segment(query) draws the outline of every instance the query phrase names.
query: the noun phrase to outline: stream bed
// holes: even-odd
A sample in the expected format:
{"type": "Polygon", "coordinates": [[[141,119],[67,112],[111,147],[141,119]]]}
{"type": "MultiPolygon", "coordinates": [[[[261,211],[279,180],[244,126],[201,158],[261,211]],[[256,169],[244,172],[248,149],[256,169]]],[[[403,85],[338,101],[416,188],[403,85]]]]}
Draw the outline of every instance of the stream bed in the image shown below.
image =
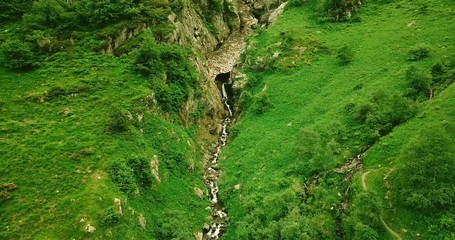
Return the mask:
{"type": "Polygon", "coordinates": [[[228,95],[226,91],[226,85],[224,82],[221,90],[223,102],[228,112],[228,116],[221,123],[222,130],[215,147],[212,151],[210,159],[204,163],[204,171],[203,180],[208,189],[208,197],[211,203],[211,224],[208,229],[204,229],[203,235],[203,239],[212,240],[216,240],[220,239],[226,228],[228,223],[228,214],[222,202],[219,197],[219,193],[218,180],[221,174],[221,170],[218,165],[220,158],[220,154],[222,149],[226,144],[228,136],[228,127],[231,122],[233,115],[232,108],[229,103],[228,95]]]}

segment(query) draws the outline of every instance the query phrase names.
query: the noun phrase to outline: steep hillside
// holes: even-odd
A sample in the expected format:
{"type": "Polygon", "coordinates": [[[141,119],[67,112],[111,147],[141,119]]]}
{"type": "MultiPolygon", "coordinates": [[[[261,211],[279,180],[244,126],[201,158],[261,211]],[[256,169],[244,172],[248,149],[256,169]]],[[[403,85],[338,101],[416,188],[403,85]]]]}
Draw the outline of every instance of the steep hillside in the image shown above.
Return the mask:
{"type": "Polygon", "coordinates": [[[246,77],[237,79],[237,85],[244,88],[238,102],[241,112],[235,127],[231,131],[234,136],[223,155],[222,167],[224,171],[220,184],[221,194],[230,215],[230,224],[224,239],[453,239],[454,215],[454,136],[453,88],[455,62],[454,57],[455,45],[454,2],[443,1],[364,1],[361,8],[344,15],[336,15],[352,8],[338,11],[331,5],[323,6],[316,1],[291,1],[281,19],[269,29],[261,31],[250,40],[243,67],[246,77]]]}
{"type": "Polygon", "coordinates": [[[114,3],[110,1],[64,1],[56,0],[22,1],[9,0],[0,2],[0,41],[1,47],[0,76],[0,239],[190,239],[201,234],[204,224],[209,223],[209,203],[202,178],[204,159],[220,133],[222,117],[225,112],[218,87],[213,78],[221,68],[229,72],[233,66],[210,55],[232,36],[252,26],[244,19],[256,11],[260,14],[268,13],[264,6],[277,6],[275,1],[256,6],[239,1],[122,1],[114,3]],[[205,69],[206,64],[219,70],[205,69]]]}

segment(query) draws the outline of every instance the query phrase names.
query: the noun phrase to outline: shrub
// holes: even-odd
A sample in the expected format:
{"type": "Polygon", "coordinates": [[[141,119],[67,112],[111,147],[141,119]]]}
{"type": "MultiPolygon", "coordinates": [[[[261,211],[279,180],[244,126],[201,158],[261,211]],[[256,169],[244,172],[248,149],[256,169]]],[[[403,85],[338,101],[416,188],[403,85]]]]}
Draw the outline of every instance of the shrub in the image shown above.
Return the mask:
{"type": "Polygon", "coordinates": [[[408,87],[409,86],[407,95],[416,99],[421,96],[423,96],[428,97],[432,83],[432,79],[426,74],[415,66],[411,66],[406,72],[406,79],[408,83],[408,87]]]}
{"type": "Polygon", "coordinates": [[[428,46],[424,45],[419,45],[412,47],[408,52],[408,60],[413,61],[419,61],[429,57],[430,52],[430,48],[428,46]]]}
{"type": "Polygon", "coordinates": [[[411,101],[396,93],[390,94],[379,90],[378,92],[374,93],[369,101],[356,107],[355,119],[360,122],[366,124],[371,129],[378,132],[380,136],[386,135],[387,133],[391,132],[394,127],[405,122],[416,114],[416,109],[411,101]]]}
{"type": "Polygon", "coordinates": [[[38,66],[34,54],[32,50],[32,45],[28,43],[17,40],[8,40],[0,46],[1,54],[4,60],[3,63],[5,67],[11,70],[18,70],[31,69],[38,66]]]}
{"type": "Polygon", "coordinates": [[[127,117],[121,110],[117,108],[113,108],[110,113],[108,117],[107,126],[108,131],[112,132],[113,133],[120,133],[127,132],[129,128],[130,123],[127,117]]]}
{"type": "Polygon", "coordinates": [[[130,168],[124,163],[119,162],[115,162],[111,165],[110,170],[110,175],[113,180],[118,186],[121,191],[129,195],[131,195],[136,191],[137,187],[137,185],[135,181],[134,171],[130,168]]]}
{"type": "Polygon", "coordinates": [[[161,50],[160,46],[155,43],[153,39],[153,35],[149,32],[145,32],[144,35],[144,42],[138,51],[137,56],[135,60],[135,65],[136,71],[142,75],[147,77],[153,75],[158,76],[156,75],[161,75],[164,71],[164,65],[160,58],[161,50]]]}
{"type": "Polygon", "coordinates": [[[348,46],[342,46],[338,51],[337,55],[337,59],[338,59],[340,63],[345,65],[350,63],[352,62],[354,57],[354,53],[352,49],[348,46]]]}
{"type": "Polygon", "coordinates": [[[421,129],[403,148],[398,157],[398,161],[402,164],[397,170],[393,179],[396,185],[396,189],[399,201],[411,208],[415,208],[434,212],[438,209],[446,209],[455,206],[455,180],[452,175],[455,171],[455,144],[452,137],[448,133],[443,126],[433,125],[421,129]]]}
{"type": "Polygon", "coordinates": [[[258,114],[262,114],[268,111],[269,111],[272,106],[271,102],[267,93],[265,92],[260,92],[253,97],[252,109],[253,113],[258,114]]]}
{"type": "Polygon", "coordinates": [[[244,90],[241,94],[238,102],[239,110],[246,110],[251,104],[253,100],[253,95],[250,91],[246,90],[244,90]]]}
{"type": "Polygon", "coordinates": [[[54,28],[58,27],[64,20],[64,16],[65,10],[60,3],[56,0],[42,0],[34,2],[30,12],[24,15],[23,20],[25,25],[33,29],[42,29],[47,26],[47,27],[54,28]]]}
{"type": "Polygon", "coordinates": [[[323,8],[326,13],[330,18],[333,22],[344,21],[348,20],[357,12],[358,12],[361,6],[361,1],[355,0],[326,0],[322,2],[324,6],[323,8]]]}
{"type": "Polygon", "coordinates": [[[133,170],[136,180],[137,183],[142,186],[150,185],[152,182],[153,177],[152,175],[150,162],[147,159],[143,158],[132,158],[127,161],[127,166],[133,170]]]}
{"type": "Polygon", "coordinates": [[[31,6],[33,2],[32,0],[4,0],[0,1],[0,9],[2,9],[2,11],[0,11],[0,21],[1,23],[10,21],[19,20],[22,16],[31,6]]]}
{"type": "Polygon", "coordinates": [[[105,210],[103,215],[102,224],[107,227],[111,227],[117,225],[120,220],[120,214],[112,207],[110,207],[105,210]]]}

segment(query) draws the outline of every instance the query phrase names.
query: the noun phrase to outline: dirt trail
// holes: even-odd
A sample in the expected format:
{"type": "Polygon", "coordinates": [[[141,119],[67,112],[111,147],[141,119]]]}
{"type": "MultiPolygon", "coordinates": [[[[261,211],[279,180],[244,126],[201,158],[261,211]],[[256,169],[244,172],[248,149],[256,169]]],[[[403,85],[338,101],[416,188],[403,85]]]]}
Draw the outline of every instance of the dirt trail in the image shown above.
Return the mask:
{"type": "MultiPolygon", "coordinates": [[[[401,240],[402,240],[402,237],[395,231],[384,221],[383,216],[380,216],[380,219],[383,225],[389,233],[393,235],[396,239],[401,240]]],[[[361,179],[364,192],[365,191],[367,191],[366,178],[366,176],[371,172],[369,171],[363,173],[361,179]]]]}
{"type": "Polygon", "coordinates": [[[402,240],[402,238],[399,234],[389,227],[387,223],[384,220],[382,216],[381,215],[380,219],[382,223],[389,233],[390,233],[396,237],[397,238],[395,239],[402,240]]]}

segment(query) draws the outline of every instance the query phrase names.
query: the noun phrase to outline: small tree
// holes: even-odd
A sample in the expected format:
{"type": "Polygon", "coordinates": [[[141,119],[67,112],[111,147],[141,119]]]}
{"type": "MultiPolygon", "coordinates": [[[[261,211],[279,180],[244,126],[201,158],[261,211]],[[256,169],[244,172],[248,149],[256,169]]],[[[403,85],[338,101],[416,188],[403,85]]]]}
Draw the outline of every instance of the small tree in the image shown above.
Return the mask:
{"type": "Polygon", "coordinates": [[[108,130],[113,133],[120,133],[127,132],[130,124],[127,118],[123,112],[118,108],[113,108],[108,116],[107,127],[108,130]]]}
{"type": "Polygon", "coordinates": [[[427,98],[429,97],[431,89],[432,81],[431,77],[426,74],[414,66],[411,66],[406,72],[406,79],[408,83],[409,87],[408,92],[408,96],[410,96],[414,98],[415,99],[419,97],[420,96],[424,96],[427,98]]]}
{"type": "Polygon", "coordinates": [[[344,46],[339,49],[337,54],[337,58],[340,62],[341,64],[345,65],[351,63],[354,57],[354,53],[352,49],[348,46],[344,46]]]}
{"type": "Polygon", "coordinates": [[[455,206],[455,143],[452,137],[444,130],[443,126],[434,125],[424,128],[405,145],[398,157],[398,161],[402,164],[397,170],[393,179],[395,183],[395,189],[397,194],[398,200],[408,207],[433,211],[437,209],[443,209],[455,206]]]}
{"type": "Polygon", "coordinates": [[[413,61],[419,61],[429,57],[430,49],[428,46],[424,45],[419,45],[412,47],[408,52],[409,58],[408,56],[408,60],[413,61]]]}

